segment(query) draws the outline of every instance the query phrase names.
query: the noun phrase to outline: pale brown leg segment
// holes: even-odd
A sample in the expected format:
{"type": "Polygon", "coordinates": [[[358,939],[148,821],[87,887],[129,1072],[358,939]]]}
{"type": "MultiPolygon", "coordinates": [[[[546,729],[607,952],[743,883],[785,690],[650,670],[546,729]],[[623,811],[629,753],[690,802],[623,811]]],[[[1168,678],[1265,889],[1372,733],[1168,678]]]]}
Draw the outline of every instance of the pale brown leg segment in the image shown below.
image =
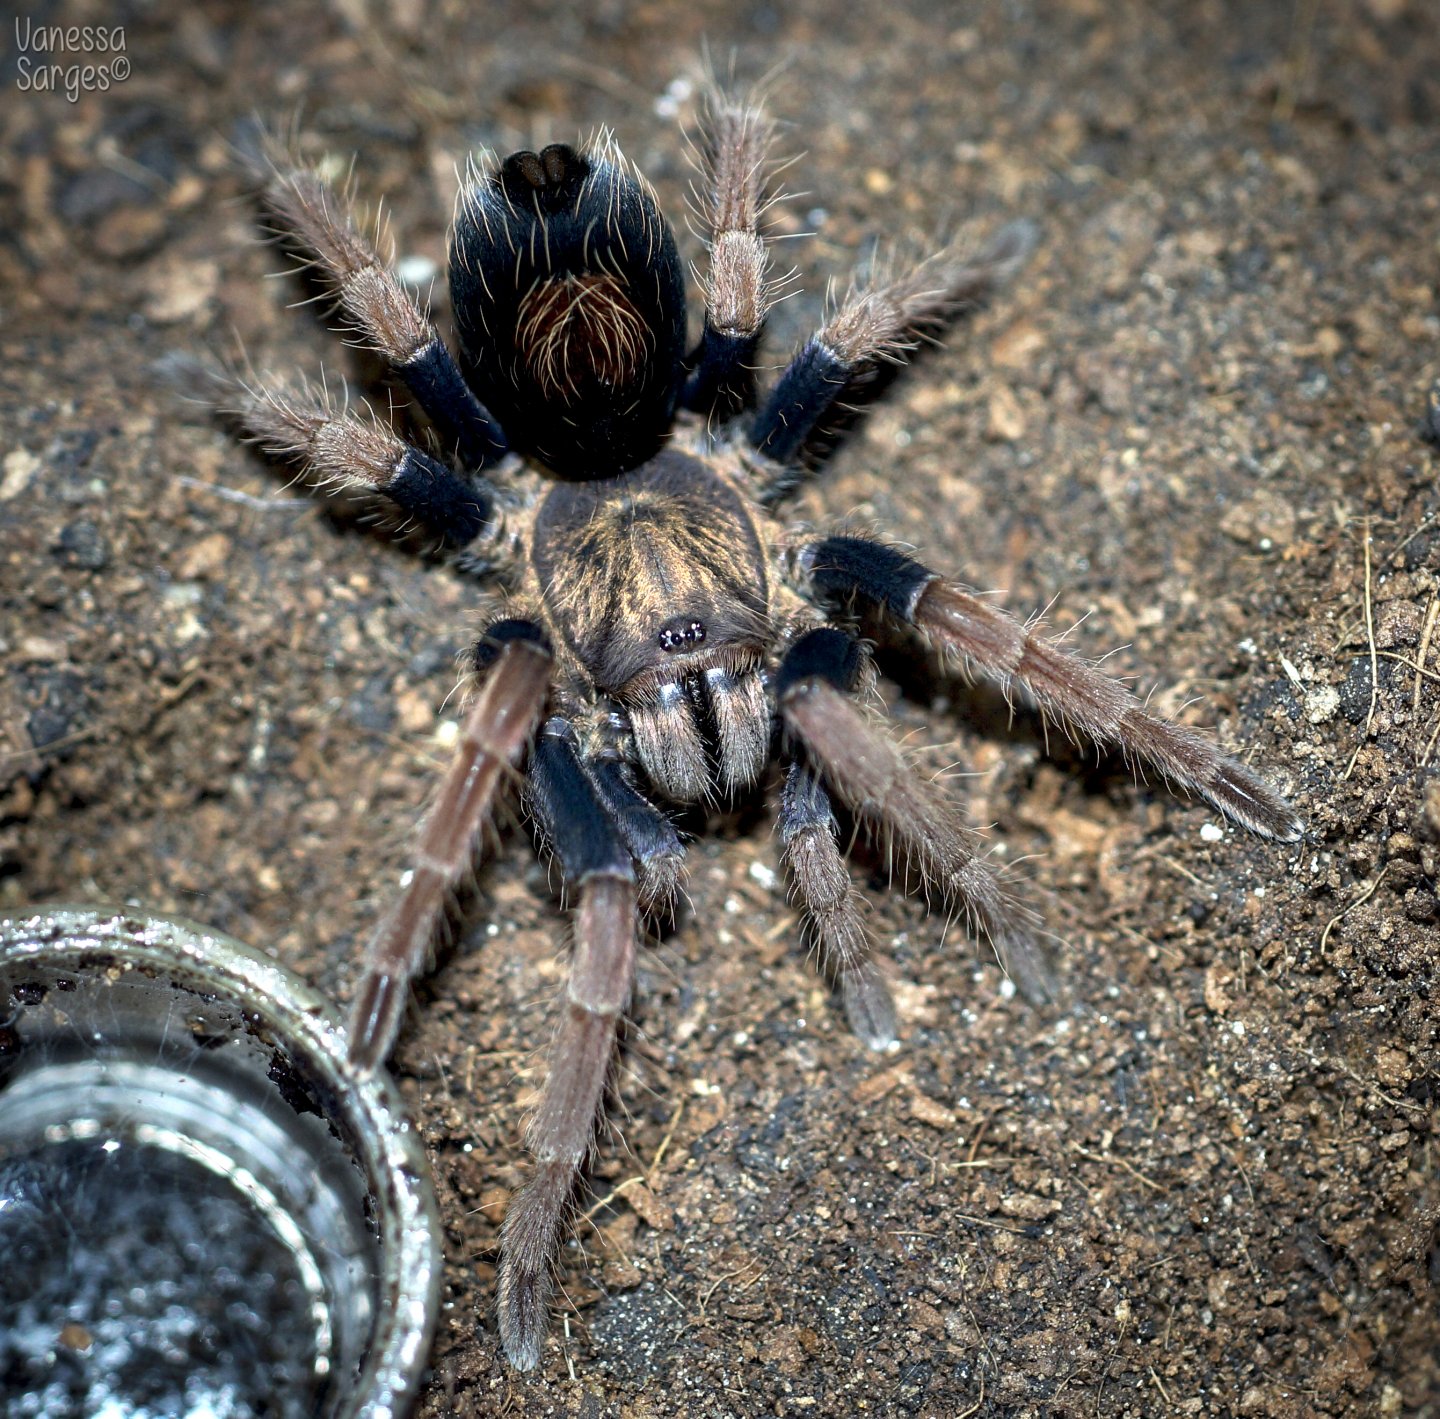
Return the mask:
{"type": "Polygon", "coordinates": [[[1007,686],[1020,683],[1042,711],[1070,731],[1118,748],[1132,762],[1155,769],[1173,784],[1194,791],[1242,826],[1260,835],[1290,841],[1299,837],[1302,823],[1290,805],[1251,769],[1221,751],[1210,735],[1153,717],[1126,687],[1059,645],[1034,634],[1015,617],[946,580],[930,583],[915,605],[912,621],[937,647],[957,657],[963,671],[1007,686]]]}
{"type": "Polygon", "coordinates": [[[511,1203],[502,1228],[498,1312],[502,1342],[511,1364],[521,1371],[534,1369],[548,1325],[551,1272],[575,1182],[593,1137],[616,1044],[616,1031],[632,987],[636,934],[636,895],[633,880],[597,875],[581,883],[575,915],[575,953],[562,1021],[552,1050],[550,1068],[541,1103],[527,1130],[527,1142],[536,1160],[536,1173],[511,1203]]]}
{"type": "Polygon", "coordinates": [[[434,423],[449,450],[453,449],[467,469],[480,469],[495,461],[508,448],[503,430],[471,390],[434,325],[395,276],[376,245],[387,244],[378,223],[373,239],[362,234],[350,216],[348,205],[315,171],[289,165],[284,154],[277,154],[265,191],[266,201],[333,288],[341,311],[362,341],[379,353],[404,381],[434,423]]]}
{"type": "Polygon", "coordinates": [[[753,400],[755,353],[768,310],[775,301],[775,286],[769,277],[769,260],[760,224],[767,201],[764,189],[773,126],[758,104],[736,101],[717,91],[710,94],[706,112],[703,153],[707,182],[703,215],[709,231],[709,262],[703,281],[706,315],[701,342],[690,358],[692,370],[681,397],[685,406],[727,417],[753,400]]]}
{"type": "Polygon", "coordinates": [[[748,436],[753,446],[772,464],[759,497],[774,506],[794,490],[803,475],[797,464],[812,433],[857,373],[877,360],[904,360],[927,329],[932,329],[1009,281],[1027,259],[1037,236],[1031,223],[1018,222],[1005,227],[978,255],[968,258],[949,246],[911,267],[854,287],[824,325],[795,354],[752,424],[748,436]]]}
{"type": "Polygon", "coordinates": [[[850,637],[832,627],[804,633],[788,651],[777,675],[777,697],[785,725],[844,804],[896,848],[918,870],[925,885],[966,914],[974,928],[991,942],[1002,962],[1028,996],[1044,1000],[1050,995],[1043,964],[1025,926],[1028,915],[1001,887],[999,879],[982,854],[983,839],[965,827],[945,797],[906,763],[899,749],[888,737],[876,730],[846,692],[855,681],[858,647],[850,637]]]}
{"type": "Polygon", "coordinates": [[[408,999],[411,981],[427,967],[435,935],[452,892],[470,866],[479,835],[492,816],[496,792],[519,765],[543,711],[550,680],[551,653],[535,640],[508,640],[501,646],[464,724],[460,745],[422,826],[409,882],[370,943],[366,969],[351,1012],[350,1053],[353,1062],[364,1070],[377,1068],[393,1047],[408,999]]]}
{"type": "Polygon", "coordinates": [[[837,840],[837,828],[827,793],[809,768],[799,762],[790,766],[782,796],[778,826],[782,844],[782,861],[790,876],[793,892],[821,952],[824,965],[839,986],[851,1028],[871,1049],[884,1049],[895,1041],[897,1030],[894,1005],[884,980],[871,956],[872,946],[861,912],[861,895],[855,888],[837,840]]]}

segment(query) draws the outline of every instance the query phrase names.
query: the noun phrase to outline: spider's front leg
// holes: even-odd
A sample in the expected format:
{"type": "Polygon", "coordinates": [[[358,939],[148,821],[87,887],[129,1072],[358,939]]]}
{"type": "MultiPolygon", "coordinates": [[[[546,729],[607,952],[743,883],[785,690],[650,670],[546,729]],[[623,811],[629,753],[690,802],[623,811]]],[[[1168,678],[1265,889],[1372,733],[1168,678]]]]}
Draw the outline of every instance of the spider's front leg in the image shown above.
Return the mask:
{"type": "Polygon", "coordinates": [[[365,971],[351,1012],[350,1055],[358,1067],[377,1068],[393,1048],[414,978],[425,969],[450,895],[472,863],[477,838],[491,818],[496,795],[506,776],[518,767],[541,716],[550,685],[552,657],[540,628],[531,621],[512,619],[491,624],[477,649],[477,659],[488,675],[465,720],[459,747],[421,830],[408,883],[372,939],[365,971]]]}
{"type": "Polygon", "coordinates": [[[586,772],[635,862],[639,908],[649,917],[662,917],[673,911],[681,880],[686,851],[671,820],[638,790],[617,744],[607,738],[598,752],[586,754],[586,772]]]}
{"type": "Polygon", "coordinates": [[[991,942],[1001,962],[1028,998],[1042,1002],[1051,997],[1046,968],[1027,929],[1028,912],[1007,894],[982,852],[982,838],[965,827],[943,795],[906,763],[898,745],[874,727],[853,700],[853,692],[864,683],[868,668],[860,644],[839,628],[823,627],[802,633],[785,653],[776,676],[775,694],[785,728],[844,805],[900,852],[918,871],[927,889],[964,911],[978,930],[991,942]]]}
{"type": "Polygon", "coordinates": [[[573,727],[563,718],[552,718],[543,728],[531,755],[526,800],[561,865],[565,887],[574,897],[574,951],[565,1004],[541,1101],[527,1128],[527,1142],[536,1160],[535,1173],[509,1206],[501,1233],[498,1309],[501,1338],[508,1360],[520,1371],[536,1366],[547,1324],[551,1272],[578,1172],[592,1141],[615,1048],[619,1022],[632,988],[639,922],[636,876],[624,833],[581,759],[573,727]]]}
{"type": "Polygon", "coordinates": [[[807,926],[819,946],[825,968],[836,978],[852,1030],[873,1049],[884,1049],[895,1041],[897,1028],[894,1004],[887,986],[871,956],[871,942],[862,917],[860,894],[856,891],[838,842],[838,831],[828,793],[808,764],[796,760],[790,764],[781,798],[777,827],[782,846],[782,859],[807,926]]]}
{"type": "Polygon", "coordinates": [[[1016,683],[1032,697],[1044,715],[1102,745],[1117,746],[1128,759],[1155,769],[1171,782],[1198,794],[1238,824],[1261,836],[1292,842],[1300,836],[1303,824],[1290,804],[1256,773],[1219,749],[1209,736],[1151,715],[1128,689],[1055,642],[1036,635],[1016,618],[887,545],[859,538],[836,535],[801,548],[795,558],[798,576],[819,600],[842,604],[858,601],[920,631],[932,645],[952,658],[960,672],[994,682],[1006,691],[1016,683]]]}

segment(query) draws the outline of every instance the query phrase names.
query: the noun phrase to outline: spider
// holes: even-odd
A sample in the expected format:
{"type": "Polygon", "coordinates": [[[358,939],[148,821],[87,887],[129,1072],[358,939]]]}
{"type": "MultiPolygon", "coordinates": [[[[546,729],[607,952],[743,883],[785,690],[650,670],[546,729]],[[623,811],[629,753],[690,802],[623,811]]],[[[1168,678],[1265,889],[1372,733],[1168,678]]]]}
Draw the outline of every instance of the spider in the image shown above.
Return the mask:
{"type": "Polygon", "coordinates": [[[435,935],[508,780],[518,778],[539,838],[558,861],[573,920],[573,959],[543,1094],[526,1132],[534,1170],[502,1223],[497,1322],[506,1357],[520,1371],[537,1365],[547,1325],[551,1275],[580,1169],[593,1143],[645,925],[674,903],[686,854],[671,811],[750,794],[778,762],[777,835],[797,906],[858,1036],[877,1049],[894,1042],[896,1014],[871,947],[837,827],[836,805],[903,855],[923,888],[966,916],[1034,994],[1044,991],[1024,909],[1015,903],[944,789],[918,774],[860,701],[874,676],[860,624],[920,638],[956,672],[1026,694],[1043,715],[1196,793],[1253,833],[1290,841],[1300,821],[1277,791],[1199,732],[1153,717],[1121,683],[884,539],[788,529],[782,509],[810,468],[806,448],[855,380],[879,361],[902,361],[921,336],[1005,285],[1030,254],[1034,228],[1013,222],[970,258],[949,243],[915,264],[854,284],[765,392],[756,389],[756,350],[777,291],[763,234],[774,127],[756,96],[733,97],[714,89],[701,143],[708,250],[702,336],[687,345],[684,277],[672,232],[650,188],[606,134],[469,168],[456,206],[447,271],[458,359],[323,178],[280,157],[267,175],[267,202],[329,287],[358,341],[378,353],[429,422],[429,449],[310,383],[234,385],[234,412],[244,432],[270,454],[303,462],[317,482],[373,497],[452,547],[461,566],[502,590],[469,659],[476,685],[455,755],[419,831],[410,877],[375,933],[353,1008],[350,1049],[357,1069],[381,1068],[395,1042],[414,978],[428,966],[435,935]]]}

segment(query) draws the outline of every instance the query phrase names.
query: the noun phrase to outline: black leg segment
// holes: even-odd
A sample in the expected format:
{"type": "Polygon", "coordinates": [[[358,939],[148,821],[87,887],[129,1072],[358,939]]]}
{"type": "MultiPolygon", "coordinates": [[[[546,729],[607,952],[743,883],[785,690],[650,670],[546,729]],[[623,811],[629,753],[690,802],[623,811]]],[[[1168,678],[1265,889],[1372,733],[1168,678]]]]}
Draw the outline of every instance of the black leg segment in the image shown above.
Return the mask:
{"type": "Polygon", "coordinates": [[[714,329],[707,320],[700,343],[692,353],[687,363],[689,370],[680,401],[686,409],[710,415],[721,422],[733,417],[754,403],[756,382],[754,364],[760,332],[741,334],[714,329]]]}
{"type": "Polygon", "coordinates": [[[909,621],[923,591],[937,575],[904,554],[884,544],[856,537],[832,536],[808,547],[801,554],[801,564],[815,592],[828,602],[844,604],[858,597],[904,621],[909,621]]]}
{"type": "Polygon", "coordinates": [[[484,673],[494,664],[507,644],[514,642],[529,642],[549,652],[550,645],[543,629],[538,623],[524,618],[504,618],[491,622],[472,650],[472,667],[478,673],[484,673]]]}
{"type": "MultiPolygon", "coordinates": [[[[1022,222],[1009,224],[978,255],[968,259],[949,246],[906,270],[891,273],[868,285],[858,286],[793,358],[750,430],[750,440],[758,451],[780,465],[796,465],[812,432],[855,376],[879,360],[904,361],[925,332],[937,329],[1008,281],[1027,258],[1037,235],[1032,224],[1022,222]]],[[[798,485],[800,475],[792,468],[782,470],[760,496],[769,504],[778,503],[798,485]]]]}
{"type": "Polygon", "coordinates": [[[783,703],[789,691],[805,681],[824,681],[843,693],[853,690],[859,682],[864,661],[859,643],[843,631],[830,627],[822,627],[802,634],[786,652],[780,663],[775,680],[775,697],[783,703]]]}
{"type": "Polygon", "coordinates": [[[631,880],[634,876],[630,853],[617,822],[587,774],[580,758],[575,731],[568,721],[555,716],[543,726],[531,754],[526,791],[527,803],[560,862],[566,884],[574,886],[596,876],[631,880]]]}
{"type": "Polygon", "coordinates": [[[493,463],[509,449],[501,426],[479,401],[466,383],[453,357],[442,341],[435,338],[397,369],[407,387],[438,431],[446,448],[451,449],[466,468],[477,471],[493,463]]]}
{"type": "Polygon", "coordinates": [[[617,755],[607,754],[586,762],[591,780],[634,860],[638,872],[640,905],[647,911],[662,910],[670,906],[678,885],[684,858],[684,848],[672,822],[635,787],[622,760],[617,755]]]}
{"type": "Polygon", "coordinates": [[[215,376],[232,390],[234,401],[227,408],[245,433],[270,453],[302,462],[316,486],[381,496],[457,549],[472,545],[490,525],[497,492],[483,477],[462,477],[435,458],[401,439],[387,423],[349,411],[322,386],[304,382],[289,388],[249,387],[228,376],[215,376]]]}
{"type": "Polygon", "coordinates": [[[789,464],[798,458],[818,422],[842,392],[853,370],[839,355],[816,337],[812,337],[792,360],[751,426],[750,440],[759,452],[778,463],[789,464]]]}
{"type": "Polygon", "coordinates": [[[476,539],[491,520],[494,501],[487,491],[458,476],[437,460],[416,448],[407,446],[390,479],[378,489],[399,507],[440,535],[452,547],[465,547],[476,539]]]}

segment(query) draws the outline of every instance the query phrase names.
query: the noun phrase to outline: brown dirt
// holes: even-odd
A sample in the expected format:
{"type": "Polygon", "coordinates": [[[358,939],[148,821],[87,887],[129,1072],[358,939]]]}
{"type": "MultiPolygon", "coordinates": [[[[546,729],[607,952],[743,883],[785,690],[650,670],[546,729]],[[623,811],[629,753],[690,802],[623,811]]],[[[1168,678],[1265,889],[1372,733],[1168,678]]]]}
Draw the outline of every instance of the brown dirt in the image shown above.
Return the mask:
{"type": "Polygon", "coordinates": [[[1,906],[64,896],[169,908],[263,944],[343,997],[443,754],[439,734],[475,595],[463,579],[284,489],[281,477],[168,391],[155,365],[174,353],[244,348],[264,367],[345,370],[347,361],[275,268],[228,152],[259,114],[294,115],[309,147],[356,163],[362,193],[388,199],[405,254],[441,259],[454,162],[473,146],[540,142],[608,121],[678,214],[688,174],[666,105],[707,44],[748,76],[790,60],[773,88],[803,196],[778,216],[808,291],[779,309],[772,349],[783,351],[818,314],[818,293],[871,232],[1032,215],[1045,239],[1021,286],[906,376],[801,501],[799,517],[873,521],[1022,610],[1041,607],[1115,667],[1267,768],[1309,820],[1298,849],[1209,832],[1214,816],[1089,762],[951,686],[890,695],[899,730],[974,774],[954,786],[1023,868],[1063,945],[1061,1004],[1027,1008],[967,941],[874,881],[874,923],[894,963],[906,1038],[895,1056],[872,1057],[852,1037],[802,954],[763,815],[695,844],[689,920],[646,956],[620,1090],[624,1114],[593,1175],[598,1208],[565,1267],[569,1307],[535,1378],[504,1368],[489,1314],[497,1218],[526,1169],[519,1138],[561,969],[559,918],[518,834],[485,873],[473,925],[428,986],[396,1059],[437,1172],[453,1266],[423,1414],[1440,1415],[1435,1119],[1440,690],[1438,456],[1415,432],[1440,360],[1440,42],[1426,0],[1264,6],[1036,1],[952,20],[940,5],[603,4],[582,20],[566,5],[344,4],[122,7],[130,77],[78,99],[22,92],[7,65],[0,114],[0,414],[1,906]]]}

